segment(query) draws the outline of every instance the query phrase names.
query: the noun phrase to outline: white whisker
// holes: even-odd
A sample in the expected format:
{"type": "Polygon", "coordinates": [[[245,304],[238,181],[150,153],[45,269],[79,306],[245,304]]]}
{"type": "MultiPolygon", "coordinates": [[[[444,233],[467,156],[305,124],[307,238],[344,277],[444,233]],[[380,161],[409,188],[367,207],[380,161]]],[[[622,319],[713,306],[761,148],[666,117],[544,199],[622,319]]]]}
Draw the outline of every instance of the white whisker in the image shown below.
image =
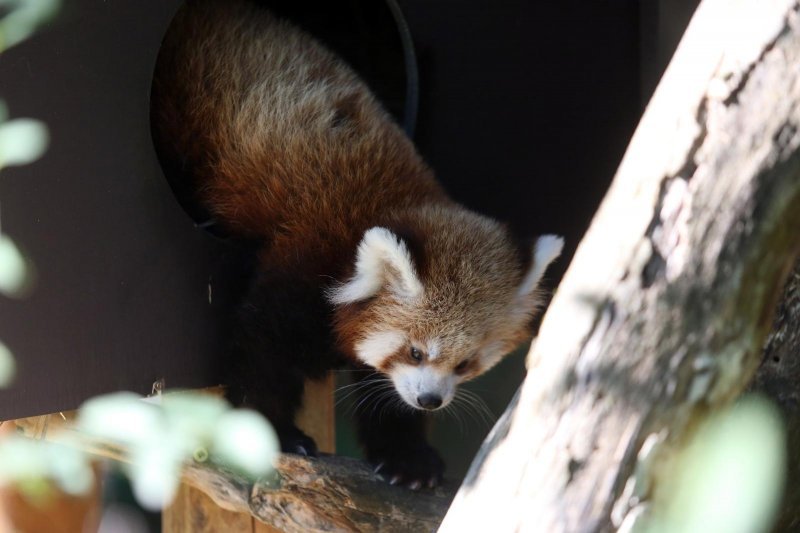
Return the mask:
{"type": "Polygon", "coordinates": [[[467,389],[459,389],[456,394],[453,400],[453,404],[463,409],[464,412],[481,425],[486,424],[487,428],[492,426],[496,418],[485,403],[480,396],[467,389]]]}
{"type": "Polygon", "coordinates": [[[393,388],[393,384],[387,379],[385,380],[376,380],[369,383],[372,385],[378,383],[373,390],[369,390],[355,405],[353,412],[356,413],[363,407],[365,408],[372,404],[377,397],[379,397],[389,389],[393,388]],[[382,383],[381,381],[386,381],[382,383]]]}

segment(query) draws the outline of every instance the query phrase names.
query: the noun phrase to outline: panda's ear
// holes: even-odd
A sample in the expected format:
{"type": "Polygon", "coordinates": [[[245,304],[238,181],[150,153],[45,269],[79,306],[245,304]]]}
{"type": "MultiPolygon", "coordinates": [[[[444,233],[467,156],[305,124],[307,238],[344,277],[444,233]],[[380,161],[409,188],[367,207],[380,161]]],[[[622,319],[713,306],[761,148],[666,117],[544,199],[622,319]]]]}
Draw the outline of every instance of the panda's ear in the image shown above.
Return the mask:
{"type": "Polygon", "coordinates": [[[388,229],[380,227],[373,227],[365,232],[357,250],[354,274],[350,280],[333,288],[328,291],[328,300],[335,305],[342,305],[356,302],[370,298],[385,288],[401,299],[415,299],[423,293],[423,287],[417,275],[409,252],[404,242],[388,229]]]}
{"type": "Polygon", "coordinates": [[[517,296],[523,299],[533,294],[540,282],[543,275],[549,264],[559,256],[563,248],[564,242],[562,237],[554,235],[543,235],[538,238],[535,244],[533,252],[533,259],[530,267],[518,289],[517,296]]]}

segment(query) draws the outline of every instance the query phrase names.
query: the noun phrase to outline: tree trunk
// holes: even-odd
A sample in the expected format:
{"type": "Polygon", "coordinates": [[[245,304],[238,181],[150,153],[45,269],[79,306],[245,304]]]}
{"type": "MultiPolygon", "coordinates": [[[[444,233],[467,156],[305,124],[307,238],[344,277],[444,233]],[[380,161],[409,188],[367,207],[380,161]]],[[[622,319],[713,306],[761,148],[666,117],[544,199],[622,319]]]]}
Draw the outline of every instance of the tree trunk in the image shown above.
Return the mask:
{"type": "Polygon", "coordinates": [[[795,531],[800,529],[800,456],[791,450],[800,450],[800,261],[798,261],[786,284],[775,319],[773,329],[767,340],[762,361],[748,390],[760,393],[772,399],[781,411],[787,427],[789,456],[786,493],[775,531],[795,531]]]}
{"type": "Polygon", "coordinates": [[[529,374],[514,401],[485,442],[439,531],[605,531],[631,527],[648,510],[660,481],[660,469],[706,416],[741,393],[757,369],[782,286],[800,248],[800,2],[789,0],[705,0],[700,6],[640,124],[613,183],[554,298],[528,359],[529,374]]]}

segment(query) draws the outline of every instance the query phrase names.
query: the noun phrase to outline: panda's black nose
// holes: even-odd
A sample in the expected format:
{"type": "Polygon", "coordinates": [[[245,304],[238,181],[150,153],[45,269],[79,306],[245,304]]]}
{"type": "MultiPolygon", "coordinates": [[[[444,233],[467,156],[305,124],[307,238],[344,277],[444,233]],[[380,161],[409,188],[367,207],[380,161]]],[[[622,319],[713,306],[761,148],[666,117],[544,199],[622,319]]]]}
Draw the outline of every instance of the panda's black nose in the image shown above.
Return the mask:
{"type": "Polygon", "coordinates": [[[442,405],[442,399],[439,395],[427,393],[418,396],[417,401],[420,407],[427,409],[436,409],[442,405]]]}

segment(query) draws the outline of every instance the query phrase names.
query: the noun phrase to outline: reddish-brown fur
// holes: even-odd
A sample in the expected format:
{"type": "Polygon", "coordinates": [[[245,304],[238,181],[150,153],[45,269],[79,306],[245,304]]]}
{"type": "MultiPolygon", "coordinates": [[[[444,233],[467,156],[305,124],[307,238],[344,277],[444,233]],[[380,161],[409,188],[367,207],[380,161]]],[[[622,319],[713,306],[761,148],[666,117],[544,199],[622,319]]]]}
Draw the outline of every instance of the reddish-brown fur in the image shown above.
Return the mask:
{"type": "Polygon", "coordinates": [[[233,0],[226,2],[202,1],[193,3],[191,18],[179,12],[163,45],[162,56],[171,60],[159,62],[154,98],[181,105],[155,106],[159,111],[157,136],[166,143],[167,158],[181,153],[181,167],[196,180],[201,202],[209,207],[217,221],[236,234],[270,241],[269,253],[261,256],[266,266],[311,274],[331,274],[331,265],[344,263],[339,256],[351,253],[364,231],[384,220],[389,212],[430,202],[447,202],[446,197],[407,137],[380,106],[365,85],[338,58],[295,29],[248,2],[233,0]],[[232,59],[218,50],[247,49],[248,57],[232,59]],[[297,103],[297,99],[311,88],[321,89],[319,94],[309,93],[307,102],[297,103]],[[270,96],[278,87],[289,87],[283,97],[270,96]]]}
{"type": "MultiPolygon", "coordinates": [[[[234,342],[234,363],[244,399],[266,413],[279,430],[284,448],[308,450],[309,444],[292,424],[305,376],[318,376],[345,358],[357,364],[367,362],[384,374],[397,374],[404,400],[415,407],[434,408],[417,399],[416,368],[428,383],[442,383],[450,401],[456,384],[484,372],[530,335],[530,321],[539,301],[535,286],[520,290],[528,270],[529,254],[518,249],[502,225],[458,206],[447,197],[411,143],[349,67],[313,39],[247,0],[190,0],[177,15],[163,43],[154,79],[152,111],[154,135],[161,159],[197,195],[197,199],[229,233],[260,241],[259,268],[240,314],[240,330],[234,342]],[[353,283],[365,271],[382,285],[353,283]],[[374,249],[361,250],[376,227],[374,249]],[[417,360],[409,353],[434,346],[417,360]],[[357,266],[363,251],[369,269],[357,266]],[[360,287],[378,287],[359,294],[360,287]]],[[[418,416],[400,412],[385,417],[383,425],[362,417],[361,433],[369,458],[414,485],[435,482],[443,468],[436,452],[424,443],[423,425],[418,416]]],[[[554,258],[552,245],[541,268],[554,258]]]]}

